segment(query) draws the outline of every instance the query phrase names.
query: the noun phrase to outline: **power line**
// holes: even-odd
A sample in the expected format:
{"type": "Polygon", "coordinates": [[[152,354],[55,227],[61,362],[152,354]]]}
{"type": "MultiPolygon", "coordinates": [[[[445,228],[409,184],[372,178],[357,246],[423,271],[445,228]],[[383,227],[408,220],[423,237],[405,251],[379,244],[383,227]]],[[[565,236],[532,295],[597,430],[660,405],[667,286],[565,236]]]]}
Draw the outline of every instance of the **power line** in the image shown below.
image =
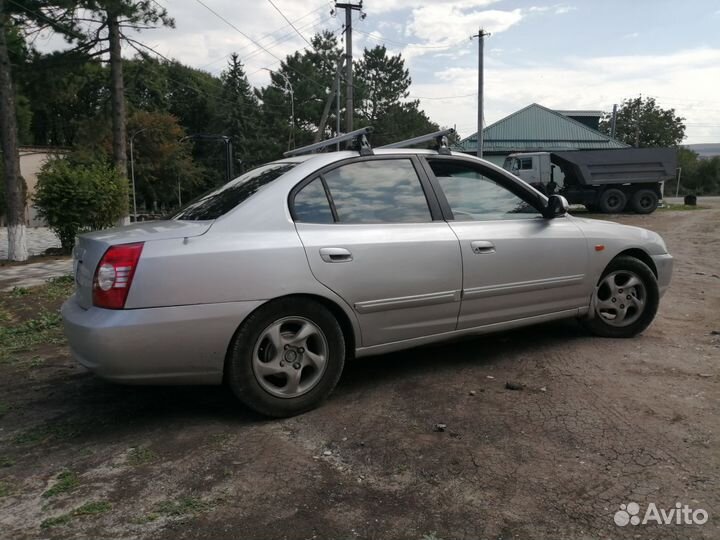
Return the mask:
{"type": "Polygon", "coordinates": [[[468,94],[449,96],[439,97],[419,96],[409,95],[408,98],[415,99],[440,100],[459,99],[461,98],[474,97],[478,95],[478,92],[468,94]]]}
{"type": "Polygon", "coordinates": [[[272,0],[267,0],[271,5],[288,23],[292,28],[311,48],[315,48],[311,42],[300,32],[290,20],[278,7],[272,0]]]}
{"type": "Polygon", "coordinates": [[[410,48],[427,49],[449,49],[457,46],[463,44],[469,43],[464,40],[460,41],[450,44],[442,46],[417,45],[405,42],[402,42],[382,37],[377,37],[371,33],[356,29],[354,29],[355,31],[365,35],[376,41],[383,43],[388,42],[393,44],[402,46],[410,48]]]}
{"type": "MultiPolygon", "coordinates": [[[[219,13],[211,8],[202,0],[195,0],[200,4],[226,24],[248,40],[250,41],[280,62],[284,62],[281,58],[249,36],[219,13]]],[[[315,84],[322,89],[326,89],[326,85],[311,77],[310,77],[295,69],[288,64],[286,64],[287,69],[291,70],[301,77],[315,84]]]]}
{"type": "MultiPolygon", "coordinates": [[[[325,16],[299,27],[301,30],[305,29],[318,27],[330,18],[329,16],[325,16]]],[[[295,34],[291,32],[278,37],[273,41],[265,44],[268,46],[276,46],[287,41],[295,34]]],[[[199,69],[204,69],[228,58],[230,53],[228,53],[199,67],[199,69]]],[[[263,52],[259,50],[256,50],[243,57],[243,62],[248,65],[246,61],[262,53],[263,52]]],[[[242,56],[241,51],[248,47],[243,47],[233,52],[237,52],[242,56]]],[[[273,61],[270,65],[275,65],[278,61],[273,61]]],[[[259,68],[258,71],[262,70],[264,68],[259,68]]],[[[270,37],[270,34],[265,35],[270,37]]]]}

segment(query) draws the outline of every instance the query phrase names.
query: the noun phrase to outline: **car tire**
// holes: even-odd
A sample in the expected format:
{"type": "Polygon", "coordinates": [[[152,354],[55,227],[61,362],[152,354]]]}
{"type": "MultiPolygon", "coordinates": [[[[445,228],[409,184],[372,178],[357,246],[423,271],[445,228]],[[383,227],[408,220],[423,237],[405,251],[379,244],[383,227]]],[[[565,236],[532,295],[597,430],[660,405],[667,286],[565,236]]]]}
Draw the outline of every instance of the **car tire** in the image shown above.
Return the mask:
{"type": "Polygon", "coordinates": [[[658,203],[658,197],[656,193],[649,189],[642,189],[634,193],[631,199],[631,206],[634,211],[639,214],[649,214],[656,210],[658,203]]]}
{"type": "Polygon", "coordinates": [[[599,204],[600,210],[604,213],[619,213],[623,211],[627,202],[627,198],[624,192],[616,188],[611,188],[604,191],[599,198],[599,204]]]}
{"type": "Polygon", "coordinates": [[[317,302],[301,298],[287,298],[272,301],[260,307],[247,318],[238,330],[231,345],[226,366],[226,380],[236,397],[251,409],[269,417],[288,417],[303,413],[316,407],[332,392],[342,373],[345,360],[345,340],[341,327],[331,312],[317,302]]]}
{"type": "Polygon", "coordinates": [[[601,337],[620,338],[634,337],[646,329],[654,319],[659,305],[659,290],[656,277],[650,268],[641,260],[628,256],[620,256],[611,261],[604,271],[594,290],[588,316],[581,321],[594,334],[601,337]]]}

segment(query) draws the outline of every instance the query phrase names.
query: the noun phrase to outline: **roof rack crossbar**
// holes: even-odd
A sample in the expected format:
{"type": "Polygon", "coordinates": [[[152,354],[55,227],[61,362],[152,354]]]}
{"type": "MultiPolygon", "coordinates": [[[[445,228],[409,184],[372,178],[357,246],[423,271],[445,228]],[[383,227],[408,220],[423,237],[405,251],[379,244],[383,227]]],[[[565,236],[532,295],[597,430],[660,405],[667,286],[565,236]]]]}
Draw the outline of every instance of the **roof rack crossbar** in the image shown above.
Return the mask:
{"type": "Polygon", "coordinates": [[[437,144],[437,151],[441,154],[450,154],[450,151],[447,137],[450,135],[455,133],[455,129],[449,127],[448,129],[442,130],[402,141],[389,144],[378,147],[383,149],[398,148],[405,148],[430,141],[435,140],[437,144]]]}
{"type": "Polygon", "coordinates": [[[357,150],[359,150],[361,155],[372,155],[372,149],[367,140],[367,135],[373,131],[373,127],[369,126],[360,129],[309,145],[284,152],[284,157],[290,157],[310,153],[347,141],[354,141],[357,150]]]}

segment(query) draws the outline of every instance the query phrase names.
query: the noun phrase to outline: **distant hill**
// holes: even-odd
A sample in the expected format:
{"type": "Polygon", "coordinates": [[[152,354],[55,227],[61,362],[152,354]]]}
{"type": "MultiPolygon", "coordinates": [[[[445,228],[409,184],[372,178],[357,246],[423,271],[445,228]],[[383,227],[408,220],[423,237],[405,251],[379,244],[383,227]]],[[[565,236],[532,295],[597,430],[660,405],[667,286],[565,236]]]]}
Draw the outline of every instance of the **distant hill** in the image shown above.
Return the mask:
{"type": "Polygon", "coordinates": [[[699,154],[700,158],[710,158],[720,156],[720,143],[709,143],[707,144],[696,144],[682,145],[685,147],[699,154]]]}

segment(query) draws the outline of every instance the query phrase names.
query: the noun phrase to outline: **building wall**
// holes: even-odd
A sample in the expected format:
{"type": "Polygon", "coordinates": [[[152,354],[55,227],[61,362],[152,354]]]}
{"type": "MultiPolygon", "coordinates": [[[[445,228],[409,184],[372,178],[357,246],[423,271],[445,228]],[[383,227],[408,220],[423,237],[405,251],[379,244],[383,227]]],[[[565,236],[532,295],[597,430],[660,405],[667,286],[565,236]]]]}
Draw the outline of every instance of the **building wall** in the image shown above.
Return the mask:
{"type": "Polygon", "coordinates": [[[61,149],[26,147],[19,147],[20,161],[20,172],[25,181],[27,188],[27,194],[25,214],[28,226],[33,227],[42,227],[46,226],[45,221],[39,218],[37,210],[32,202],[32,199],[36,189],[38,179],[37,177],[44,164],[51,158],[64,155],[65,151],[61,149]]]}

